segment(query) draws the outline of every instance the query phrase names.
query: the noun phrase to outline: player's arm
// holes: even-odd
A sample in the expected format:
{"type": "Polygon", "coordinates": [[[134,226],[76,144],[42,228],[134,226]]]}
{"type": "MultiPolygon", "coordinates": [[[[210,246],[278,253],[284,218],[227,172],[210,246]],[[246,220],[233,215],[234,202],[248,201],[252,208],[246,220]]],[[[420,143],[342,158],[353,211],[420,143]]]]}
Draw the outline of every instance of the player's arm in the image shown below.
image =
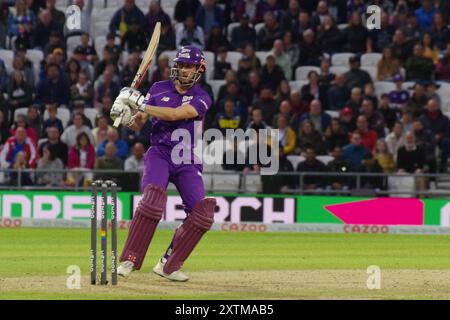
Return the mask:
{"type": "Polygon", "coordinates": [[[153,106],[149,105],[143,105],[138,109],[143,112],[144,112],[150,116],[166,121],[175,121],[195,118],[198,117],[198,113],[196,109],[192,105],[188,104],[184,104],[176,108],[160,107],[153,106]]]}

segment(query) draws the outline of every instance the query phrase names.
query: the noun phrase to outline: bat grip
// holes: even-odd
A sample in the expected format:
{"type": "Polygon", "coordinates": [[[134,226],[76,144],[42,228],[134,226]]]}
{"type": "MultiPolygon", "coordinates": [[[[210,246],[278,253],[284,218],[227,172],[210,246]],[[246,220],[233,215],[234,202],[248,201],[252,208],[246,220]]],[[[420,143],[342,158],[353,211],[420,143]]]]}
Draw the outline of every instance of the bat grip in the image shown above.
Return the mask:
{"type": "Polygon", "coordinates": [[[121,123],[123,116],[124,115],[121,115],[115,119],[113,126],[116,128],[118,128],[121,123]]]}

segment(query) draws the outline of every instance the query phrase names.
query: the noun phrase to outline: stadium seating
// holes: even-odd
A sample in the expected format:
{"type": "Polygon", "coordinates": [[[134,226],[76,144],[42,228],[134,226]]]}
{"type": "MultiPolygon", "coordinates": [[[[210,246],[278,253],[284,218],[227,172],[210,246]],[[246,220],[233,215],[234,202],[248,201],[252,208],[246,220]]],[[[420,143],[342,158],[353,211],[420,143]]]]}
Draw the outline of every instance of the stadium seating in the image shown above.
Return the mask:
{"type": "Polygon", "coordinates": [[[239,62],[239,61],[242,57],[242,53],[235,51],[228,51],[227,53],[226,62],[230,63],[233,70],[238,70],[239,62]]]}
{"type": "Polygon", "coordinates": [[[349,67],[349,58],[355,55],[354,53],[336,53],[334,54],[333,54],[331,59],[332,65],[333,66],[349,67]]]}
{"type": "Polygon", "coordinates": [[[392,91],[396,89],[396,87],[394,83],[393,82],[383,81],[376,81],[378,82],[374,82],[375,92],[379,98],[380,98],[382,94],[387,94],[392,91]]]}
{"type": "MultiPolygon", "coordinates": [[[[64,108],[58,108],[57,111],[57,118],[60,119],[64,128],[67,127],[68,122],[70,121],[71,115],[69,110],[64,108]]],[[[44,113],[44,120],[48,119],[48,114],[47,109],[44,113]]]]}
{"type": "Polygon", "coordinates": [[[221,86],[225,84],[225,80],[209,80],[208,83],[211,87],[213,91],[215,101],[217,100],[219,92],[221,86]]]}
{"type": "Polygon", "coordinates": [[[295,71],[295,79],[298,80],[306,80],[308,79],[308,75],[310,71],[316,71],[319,75],[321,71],[319,67],[313,66],[299,66],[301,67],[297,67],[295,71]]]}
{"type": "Polygon", "coordinates": [[[373,67],[377,67],[378,63],[381,59],[382,58],[382,54],[380,53],[366,53],[361,56],[361,64],[362,66],[373,67]]]}
{"type": "Polygon", "coordinates": [[[9,73],[13,70],[12,67],[13,62],[14,58],[14,54],[12,50],[10,50],[0,49],[0,59],[4,61],[6,69],[8,72],[9,73]]]}

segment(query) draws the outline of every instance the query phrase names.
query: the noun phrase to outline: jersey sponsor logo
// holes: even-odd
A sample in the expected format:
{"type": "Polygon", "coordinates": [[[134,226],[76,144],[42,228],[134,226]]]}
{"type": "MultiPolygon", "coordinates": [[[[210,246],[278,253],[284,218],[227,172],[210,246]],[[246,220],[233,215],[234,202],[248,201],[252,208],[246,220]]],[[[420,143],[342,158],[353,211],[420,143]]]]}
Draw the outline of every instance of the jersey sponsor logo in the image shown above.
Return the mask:
{"type": "Polygon", "coordinates": [[[168,102],[170,99],[170,97],[163,97],[161,100],[161,101],[166,102],[168,102]]]}
{"type": "Polygon", "coordinates": [[[178,58],[185,58],[190,59],[191,57],[189,53],[180,53],[178,56],[178,58]]]}
{"type": "Polygon", "coordinates": [[[186,103],[191,101],[193,98],[193,96],[183,96],[182,101],[182,103],[186,103]]]}

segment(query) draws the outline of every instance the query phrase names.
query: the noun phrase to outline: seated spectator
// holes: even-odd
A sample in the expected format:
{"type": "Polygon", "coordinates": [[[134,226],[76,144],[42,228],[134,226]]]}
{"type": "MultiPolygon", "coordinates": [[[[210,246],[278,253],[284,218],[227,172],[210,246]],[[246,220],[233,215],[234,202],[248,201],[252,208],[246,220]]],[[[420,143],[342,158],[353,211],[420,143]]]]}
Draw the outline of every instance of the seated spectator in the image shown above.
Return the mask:
{"type": "Polygon", "coordinates": [[[433,81],[432,81],[425,83],[426,87],[426,95],[428,99],[428,100],[433,99],[437,101],[440,107],[441,105],[442,107],[442,100],[440,94],[436,91],[440,88],[440,84],[437,83],[433,81]]]}
{"type": "Polygon", "coordinates": [[[51,65],[47,65],[46,70],[47,76],[45,80],[40,80],[38,84],[37,89],[36,102],[41,104],[52,103],[56,103],[60,106],[61,105],[67,106],[69,102],[69,96],[70,90],[68,85],[63,79],[60,75],[60,70],[58,65],[54,64],[49,64],[51,65]]]}
{"type": "MultiPolygon", "coordinates": [[[[26,51],[19,48],[16,52],[14,58],[12,68],[13,66],[13,71],[17,71],[22,72],[24,78],[24,82],[26,82],[26,83],[34,88],[35,80],[35,75],[33,63],[26,57],[25,53],[26,51]]],[[[14,78],[14,75],[12,74],[11,73],[10,80],[11,82],[14,78]]]]}
{"type": "MultiPolygon", "coordinates": [[[[158,57],[157,66],[156,68],[151,75],[150,82],[150,84],[154,84],[155,82],[162,81],[163,79],[163,75],[165,71],[165,69],[169,67],[169,59],[167,55],[161,55],[158,57]]],[[[133,60],[127,64],[132,64],[132,68],[128,68],[134,71],[135,69],[139,67],[139,60],[133,60]]],[[[129,79],[127,75],[126,79],[122,77],[122,86],[127,85],[129,85],[129,79]]],[[[131,77],[131,72],[130,75],[131,77]]]]}
{"type": "Polygon", "coordinates": [[[88,76],[85,71],[80,71],[77,78],[77,82],[71,86],[70,91],[70,95],[72,103],[75,104],[81,103],[89,107],[92,106],[94,97],[94,91],[91,83],[88,76]]]}
{"type": "MultiPolygon", "coordinates": [[[[27,156],[24,151],[19,151],[15,156],[15,157],[14,161],[11,167],[11,169],[16,170],[25,170],[30,168],[29,163],[27,160],[27,156]]],[[[20,178],[20,185],[24,186],[33,185],[33,184],[30,173],[31,172],[20,172],[21,177],[20,178]]],[[[19,172],[15,171],[10,173],[10,179],[9,184],[12,185],[19,185],[19,180],[18,173],[19,172]]]]}
{"type": "MultiPolygon", "coordinates": [[[[332,84],[336,83],[336,74],[335,74],[330,71],[331,63],[330,59],[323,57],[320,60],[320,66],[319,85],[320,85],[326,88],[326,93],[332,85],[332,84]]],[[[345,85],[345,78],[343,82],[345,85]]],[[[327,105],[328,107],[328,102],[327,105]]]]}
{"type": "Polygon", "coordinates": [[[331,152],[337,147],[342,147],[348,144],[348,134],[345,129],[337,118],[333,118],[331,121],[330,126],[325,130],[324,135],[326,147],[327,151],[331,152]]]}
{"type": "MultiPolygon", "coordinates": [[[[238,65],[237,76],[239,84],[243,87],[247,87],[249,85],[250,79],[250,75],[252,71],[256,73],[253,68],[252,65],[252,60],[250,57],[244,56],[239,60],[238,65]]],[[[231,65],[228,66],[227,62],[222,63],[224,64],[219,64],[218,67],[222,69],[225,69],[229,67],[230,67],[231,70],[231,65]]],[[[258,76],[258,80],[260,81],[259,77],[259,73],[258,76]]],[[[225,58],[221,60],[225,61],[225,58]]],[[[252,88],[249,89],[252,90],[252,88]]],[[[215,78],[218,79],[220,78],[215,78]]]]}
{"type": "Polygon", "coordinates": [[[291,104],[289,100],[283,100],[280,102],[279,109],[279,113],[278,113],[274,116],[272,126],[275,128],[278,120],[278,117],[282,115],[287,118],[288,123],[291,123],[292,112],[292,108],[291,104]]]}
{"type": "MultiPolygon", "coordinates": [[[[321,134],[326,131],[326,130],[329,126],[331,122],[331,116],[324,112],[322,110],[321,104],[319,100],[315,99],[311,101],[309,113],[305,113],[300,119],[300,123],[308,119],[312,121],[314,125],[314,128],[321,134]]],[[[298,128],[298,125],[294,124],[293,128],[298,128]]],[[[294,120],[292,121],[295,121],[295,117],[294,120]]]]}
{"type": "Polygon", "coordinates": [[[309,10],[304,10],[304,8],[302,8],[299,12],[298,17],[294,24],[292,29],[294,33],[296,39],[302,39],[305,31],[314,28],[311,21],[310,12],[309,10]]]}
{"type": "Polygon", "coordinates": [[[424,47],[420,44],[416,44],[414,47],[413,56],[407,59],[405,66],[406,72],[406,76],[407,80],[412,81],[429,80],[433,77],[434,73],[434,65],[432,59],[424,56],[424,47]]]}
{"type": "Polygon", "coordinates": [[[334,159],[327,164],[327,168],[329,172],[333,172],[337,175],[333,175],[328,178],[328,185],[327,189],[336,190],[346,190],[350,189],[352,185],[352,181],[351,177],[341,176],[340,173],[348,173],[354,171],[350,164],[344,158],[344,154],[342,148],[338,146],[336,146],[332,149],[331,154],[334,159]]]}
{"type": "MultiPolygon", "coordinates": [[[[382,52],[384,48],[389,47],[392,41],[392,38],[396,29],[392,23],[392,19],[391,10],[382,9],[380,23],[380,28],[376,28],[369,31],[369,49],[373,52],[382,52]]],[[[377,5],[381,7],[388,2],[381,0],[376,0],[373,4],[377,5]],[[383,2],[383,4],[380,3],[383,2]]]]}
{"type": "Polygon", "coordinates": [[[303,32],[303,36],[299,46],[300,52],[299,61],[294,62],[294,65],[307,66],[319,66],[320,64],[321,49],[318,43],[317,43],[314,31],[312,29],[308,29],[303,32]]]}
{"type": "MultiPolygon", "coordinates": [[[[415,137],[412,132],[408,132],[405,137],[405,145],[401,147],[398,151],[397,158],[397,165],[398,173],[407,173],[414,174],[412,173],[420,174],[425,172],[425,150],[421,147],[416,145],[415,137]]],[[[422,177],[416,177],[415,180],[416,186],[416,190],[426,190],[426,178],[422,177]]]]}
{"type": "Polygon", "coordinates": [[[243,57],[247,57],[251,59],[252,70],[253,69],[259,70],[261,67],[261,63],[260,59],[256,56],[255,47],[251,44],[247,44],[244,48],[243,57]]]}
{"type": "Polygon", "coordinates": [[[225,26],[225,18],[224,13],[221,7],[217,5],[215,0],[205,0],[203,5],[198,8],[195,17],[195,19],[198,24],[204,31],[206,39],[208,38],[214,28],[214,24],[221,28],[225,26]]]}
{"type": "Polygon", "coordinates": [[[256,36],[257,50],[264,51],[270,51],[275,40],[281,38],[282,30],[281,32],[280,26],[275,17],[273,13],[269,11],[264,14],[264,25],[259,31],[256,36]]]}
{"type": "Polygon", "coordinates": [[[346,52],[352,52],[358,54],[367,52],[371,52],[369,45],[369,34],[367,29],[362,23],[362,19],[360,13],[354,10],[351,14],[351,19],[347,27],[342,31],[343,39],[343,44],[342,49],[346,52]]]}
{"type": "Polygon", "coordinates": [[[295,92],[291,92],[291,94],[289,98],[289,101],[292,107],[292,112],[294,116],[294,118],[303,116],[305,113],[309,112],[309,106],[306,106],[303,102],[302,97],[299,91],[293,91],[295,92]]]}
{"type": "Polygon", "coordinates": [[[96,156],[100,157],[104,155],[106,151],[106,146],[109,142],[114,144],[116,148],[116,152],[115,156],[121,158],[119,159],[125,160],[128,154],[128,146],[126,142],[120,139],[117,130],[114,128],[107,130],[107,138],[101,143],[99,145],[97,149],[96,156]]]}
{"type": "Polygon", "coordinates": [[[398,116],[397,111],[390,105],[389,96],[388,94],[382,94],[380,99],[379,110],[385,121],[387,129],[388,127],[389,131],[391,131],[394,125],[398,120],[398,116]]]}
{"type": "Polygon", "coordinates": [[[143,171],[144,167],[144,159],[145,149],[143,144],[138,142],[133,146],[132,153],[125,161],[124,166],[124,170],[128,172],[129,171],[143,171]]]}
{"type": "Polygon", "coordinates": [[[344,155],[344,159],[354,168],[359,168],[362,163],[363,157],[369,153],[368,149],[362,144],[362,138],[360,133],[355,132],[351,134],[350,144],[346,145],[343,149],[344,155]]]}
{"type": "Polygon", "coordinates": [[[37,170],[46,170],[46,172],[36,172],[36,185],[45,186],[60,186],[63,180],[64,173],[62,172],[64,165],[61,160],[57,157],[56,152],[52,145],[47,145],[42,148],[43,153],[42,157],[38,161],[37,166],[37,170]]]}
{"type": "Polygon", "coordinates": [[[43,148],[51,146],[55,153],[58,158],[61,159],[62,163],[66,166],[68,161],[68,156],[69,152],[67,145],[60,140],[60,133],[57,127],[48,127],[46,130],[47,139],[42,141],[39,146],[39,156],[42,157],[43,152],[43,148]]]}
{"type": "MultiPolygon", "coordinates": [[[[226,72],[232,68],[230,63],[226,62],[227,53],[227,49],[225,47],[221,47],[217,49],[216,60],[214,63],[214,79],[220,80],[224,79],[226,72]]],[[[240,80],[239,74],[239,70],[238,73],[238,79],[240,80]]]]}
{"type": "Polygon", "coordinates": [[[422,2],[422,6],[414,11],[417,18],[418,23],[421,28],[426,31],[430,31],[432,27],[433,16],[434,14],[437,10],[434,6],[434,4],[432,0],[423,0],[422,2]]]}
{"type": "Polygon", "coordinates": [[[384,47],[381,60],[377,63],[377,81],[389,81],[393,79],[396,74],[399,74],[401,65],[399,60],[392,55],[392,49],[389,47],[384,47]]]}
{"type": "Polygon", "coordinates": [[[253,106],[258,108],[262,110],[263,115],[265,123],[271,123],[272,120],[276,114],[278,110],[278,106],[274,96],[274,94],[270,87],[263,87],[260,92],[259,98],[257,99],[253,102],[253,106]]]}
{"type": "Polygon", "coordinates": [[[81,67],[78,61],[72,58],[66,64],[65,71],[65,75],[68,83],[70,87],[71,87],[78,82],[79,72],[81,71],[81,67]]]}
{"type": "Polygon", "coordinates": [[[74,147],[77,143],[77,138],[79,134],[83,132],[86,133],[89,139],[89,143],[92,144],[94,140],[93,135],[92,137],[91,129],[87,126],[83,124],[83,115],[78,113],[76,113],[73,117],[73,125],[68,126],[64,131],[61,137],[61,141],[67,144],[69,148],[74,147]]]}
{"type": "Polygon", "coordinates": [[[14,123],[11,127],[10,129],[10,133],[13,137],[14,136],[17,129],[20,128],[24,128],[26,131],[28,139],[29,137],[34,144],[35,145],[37,145],[38,140],[38,136],[34,128],[33,128],[29,126],[27,116],[23,114],[18,114],[14,123]]]}
{"type": "Polygon", "coordinates": [[[121,46],[117,44],[116,43],[116,34],[114,33],[108,33],[106,37],[107,42],[104,48],[101,48],[103,52],[107,51],[112,55],[113,59],[113,60],[117,61],[119,60],[122,53],[121,46]]]}
{"type": "Polygon", "coordinates": [[[343,36],[341,30],[336,26],[332,16],[327,14],[323,18],[323,20],[318,27],[317,36],[317,41],[323,52],[331,55],[340,51],[342,47],[343,36]]]}
{"type": "Polygon", "coordinates": [[[277,125],[276,127],[279,131],[279,140],[280,152],[285,155],[290,155],[294,151],[296,143],[296,137],[295,133],[288,125],[288,119],[284,115],[280,115],[277,120],[277,125]]]}
{"type": "Polygon", "coordinates": [[[406,18],[407,22],[401,29],[405,35],[406,39],[409,43],[413,43],[420,42],[422,35],[424,31],[418,23],[417,18],[414,13],[410,12],[411,13],[408,13],[406,18]]]}
{"type": "Polygon", "coordinates": [[[290,83],[286,80],[282,80],[277,90],[275,97],[276,103],[279,104],[283,101],[289,99],[291,94],[291,90],[289,84],[290,83]]]}
{"type": "Polygon", "coordinates": [[[310,71],[308,74],[308,84],[302,86],[301,91],[300,91],[303,98],[304,103],[309,106],[312,100],[316,99],[320,101],[322,105],[326,100],[325,98],[327,93],[326,92],[326,87],[321,86],[319,83],[319,76],[317,72],[315,71],[310,71]]]}
{"type": "Polygon", "coordinates": [[[440,51],[444,51],[445,50],[447,45],[450,41],[450,31],[447,26],[446,19],[443,13],[438,11],[434,14],[433,18],[433,22],[431,34],[433,40],[437,47],[440,51]]]}
{"type": "Polygon", "coordinates": [[[19,127],[15,130],[14,135],[7,139],[5,143],[0,150],[0,168],[11,168],[16,161],[16,157],[20,152],[24,152],[24,160],[26,165],[27,166],[23,168],[34,168],[38,159],[38,155],[36,150],[35,143],[27,136],[27,132],[24,127],[19,127]]]}
{"type": "Polygon", "coordinates": [[[321,155],[326,154],[326,150],[322,135],[315,129],[314,124],[311,120],[306,120],[301,123],[300,129],[302,131],[298,131],[297,138],[298,139],[296,153],[301,154],[305,153],[308,146],[313,146],[317,153],[321,155]]]}
{"type": "Polygon", "coordinates": [[[391,173],[395,171],[396,164],[395,163],[393,155],[389,152],[387,144],[385,140],[383,140],[379,139],[376,144],[375,148],[373,152],[374,159],[376,160],[381,167],[385,173],[391,173]]]}
{"type": "MultiPolygon", "coordinates": [[[[383,169],[379,164],[376,159],[375,160],[370,152],[363,157],[361,166],[356,171],[362,173],[374,174],[378,174],[383,173],[383,169]]],[[[360,189],[377,190],[381,190],[386,188],[386,180],[384,177],[370,176],[364,176],[360,178],[360,189]]]]}
{"type": "Polygon", "coordinates": [[[95,96],[96,96],[96,102],[99,103],[101,102],[103,97],[107,95],[110,96],[117,97],[120,92],[120,85],[113,80],[113,78],[114,74],[109,70],[105,70],[103,74],[103,81],[101,82],[97,88],[95,96]]]}
{"type": "Polygon", "coordinates": [[[424,33],[422,37],[422,39],[421,43],[424,49],[423,57],[430,58],[433,62],[435,65],[439,60],[439,50],[435,44],[430,33],[424,33]]]}
{"type": "Polygon", "coordinates": [[[17,37],[16,40],[26,46],[26,48],[30,48],[31,43],[30,43],[32,31],[33,28],[36,24],[36,18],[33,12],[28,9],[27,2],[24,0],[17,0],[15,3],[15,12],[11,11],[8,17],[8,24],[7,28],[9,37],[17,37]]]}
{"type": "Polygon", "coordinates": [[[392,107],[397,108],[397,109],[402,108],[406,105],[410,98],[410,95],[408,91],[403,89],[403,76],[400,74],[396,74],[393,79],[394,82],[396,86],[396,90],[389,92],[389,100],[392,105],[392,107]]]}
{"type": "Polygon", "coordinates": [[[109,27],[109,31],[112,33],[117,33],[117,31],[123,36],[130,27],[133,22],[138,22],[141,28],[144,29],[146,25],[145,17],[143,13],[135,3],[135,0],[128,0],[124,1],[124,5],[117,10],[114,14],[111,20],[109,27]]]}
{"type": "Polygon", "coordinates": [[[110,112],[114,101],[112,97],[109,95],[105,95],[102,99],[101,103],[98,107],[99,111],[99,114],[102,115],[106,116],[108,120],[108,122],[111,126],[113,123],[113,122],[110,116],[110,112]]]}
{"type": "Polygon", "coordinates": [[[82,50],[82,53],[85,57],[85,59],[88,63],[93,64],[97,62],[99,58],[98,57],[96,50],[94,46],[90,44],[90,37],[89,33],[85,32],[83,32],[80,37],[80,41],[79,50],[77,51],[81,52],[82,50]]]}
{"type": "Polygon", "coordinates": [[[7,117],[2,109],[0,109],[0,146],[3,145],[10,136],[8,121],[7,117]]]}
{"type": "MultiPolygon", "coordinates": [[[[68,168],[71,169],[86,171],[92,170],[94,168],[95,156],[95,151],[93,146],[90,141],[89,136],[84,132],[80,132],[76,137],[76,143],[70,148],[68,156],[68,168]]],[[[82,185],[84,184],[84,180],[90,176],[79,173],[73,173],[73,172],[69,174],[67,179],[69,184],[82,185]]]]}
{"type": "Polygon", "coordinates": [[[339,120],[342,127],[344,128],[347,133],[353,132],[356,128],[356,120],[353,115],[352,109],[348,108],[350,107],[345,107],[340,113],[340,115],[339,120]]]}
{"type": "Polygon", "coordinates": [[[222,100],[228,93],[228,84],[233,83],[238,83],[237,72],[231,69],[225,73],[225,79],[224,77],[225,82],[226,83],[220,86],[217,101],[218,101],[222,100]]]}
{"type": "Polygon", "coordinates": [[[145,20],[146,24],[144,29],[151,34],[152,34],[157,22],[161,22],[161,25],[170,25],[171,23],[171,19],[169,15],[162,9],[160,1],[156,0],[151,0],[149,6],[149,10],[147,14],[145,16],[145,20]]]}
{"type": "Polygon", "coordinates": [[[256,45],[256,33],[254,28],[249,23],[249,18],[248,14],[244,13],[240,18],[240,25],[232,29],[231,34],[231,43],[235,50],[242,52],[245,46],[249,43],[254,46],[256,45]]]}
{"type": "Polygon", "coordinates": [[[231,49],[231,45],[228,40],[226,36],[223,34],[221,25],[216,21],[212,23],[212,27],[211,32],[209,35],[206,40],[206,45],[205,49],[208,51],[215,52],[213,53],[217,54],[219,50],[219,48],[226,48],[224,49],[229,50],[231,49]]]}
{"type": "Polygon", "coordinates": [[[20,71],[13,71],[12,75],[7,91],[8,97],[8,101],[10,106],[10,110],[13,114],[15,109],[22,108],[29,106],[32,102],[34,89],[32,83],[31,85],[26,82],[24,78],[24,74],[20,71]]]}
{"type": "Polygon", "coordinates": [[[375,92],[375,88],[373,83],[369,83],[364,86],[363,95],[364,93],[364,99],[370,99],[372,102],[374,110],[377,110],[378,108],[378,100],[379,100],[377,95],[375,92]]]}
{"type": "MultiPolygon", "coordinates": [[[[105,151],[104,155],[100,157],[95,160],[95,167],[94,165],[95,170],[123,170],[123,160],[117,156],[116,157],[117,151],[116,145],[112,142],[108,142],[105,147],[105,151]]],[[[104,180],[106,179],[116,181],[120,178],[120,173],[95,173],[95,180],[104,180]]]]}
{"type": "Polygon", "coordinates": [[[41,137],[43,128],[43,121],[38,108],[36,105],[32,105],[28,107],[27,114],[28,121],[27,122],[29,127],[33,129],[36,133],[38,139],[41,137]]]}
{"type": "MultiPolygon", "coordinates": [[[[238,114],[241,118],[244,123],[247,121],[248,113],[248,105],[245,97],[240,92],[239,87],[237,82],[232,81],[226,84],[226,91],[223,98],[218,101],[217,106],[218,111],[224,110],[224,104],[226,100],[233,100],[235,105],[235,109],[238,114]]],[[[273,100],[268,97],[267,99],[268,101],[273,100]]]]}
{"type": "Polygon", "coordinates": [[[425,106],[428,102],[428,98],[426,94],[425,86],[425,82],[416,82],[413,88],[414,91],[410,99],[407,103],[406,105],[406,109],[412,113],[414,117],[418,117],[424,112],[425,106]]]}
{"type": "Polygon", "coordinates": [[[281,27],[284,32],[288,32],[289,30],[293,30],[294,27],[298,19],[298,16],[300,12],[300,6],[298,1],[294,0],[290,0],[288,3],[287,8],[284,13],[280,16],[281,27]]]}
{"type": "Polygon", "coordinates": [[[411,54],[412,51],[409,43],[408,42],[404,33],[401,29],[397,29],[394,34],[391,47],[392,47],[393,56],[401,61],[406,61],[411,54]]]}
{"type": "Polygon", "coordinates": [[[113,127],[109,125],[109,122],[108,117],[104,116],[105,115],[100,115],[100,116],[96,118],[96,122],[95,127],[92,131],[92,135],[94,138],[94,147],[97,149],[102,142],[107,138],[107,131],[113,129],[113,127]]]}
{"type": "Polygon", "coordinates": [[[443,56],[439,61],[436,66],[436,78],[439,80],[450,80],[450,44],[447,44],[446,49],[443,56]]]}
{"type": "Polygon", "coordinates": [[[437,143],[435,137],[430,130],[426,130],[421,120],[415,119],[413,123],[413,128],[412,132],[414,133],[416,144],[425,150],[426,165],[429,169],[427,171],[431,173],[437,173],[437,168],[436,149],[437,143]]]}
{"type": "Polygon", "coordinates": [[[234,101],[230,99],[226,99],[224,106],[224,112],[219,112],[216,117],[214,122],[213,127],[219,129],[224,135],[227,129],[234,129],[242,128],[241,118],[235,109],[234,101]]]}
{"type": "Polygon", "coordinates": [[[282,39],[278,39],[274,41],[272,50],[270,51],[273,56],[274,56],[276,65],[280,66],[284,74],[285,79],[290,80],[292,79],[292,62],[289,58],[289,57],[285,51],[284,45],[282,39]]]}
{"type": "Polygon", "coordinates": [[[426,106],[426,111],[420,118],[421,121],[426,129],[430,131],[434,136],[437,143],[442,152],[440,164],[439,169],[440,172],[446,172],[447,168],[447,164],[450,152],[450,121],[448,117],[444,115],[440,109],[438,102],[434,99],[430,99],[426,106]]]}
{"type": "MultiPolygon", "coordinates": [[[[76,103],[74,106],[73,112],[74,116],[75,114],[79,114],[82,116],[83,120],[83,125],[87,126],[90,129],[92,129],[92,123],[90,119],[85,115],[85,105],[80,103],[76,103]]],[[[67,124],[67,126],[71,126],[73,123],[73,117],[67,124]]]]}
{"type": "MultiPolygon", "coordinates": [[[[328,106],[329,110],[333,110],[338,111],[342,110],[344,107],[346,102],[350,99],[351,93],[350,89],[346,86],[346,79],[344,74],[337,75],[335,80],[327,92],[328,106]]],[[[358,87],[354,89],[359,89],[358,87]]]]}
{"type": "Polygon", "coordinates": [[[372,83],[371,77],[367,71],[361,69],[361,64],[359,56],[353,56],[349,58],[350,70],[345,73],[346,81],[346,85],[350,88],[358,87],[362,89],[368,83],[372,83]]]}
{"type": "Polygon", "coordinates": [[[63,132],[63,126],[62,121],[58,118],[57,117],[57,106],[54,104],[46,104],[45,109],[46,107],[48,117],[47,119],[43,121],[42,128],[42,138],[46,138],[47,136],[47,128],[52,127],[56,127],[61,135],[63,132]]]}
{"type": "Polygon", "coordinates": [[[396,161],[396,156],[400,147],[404,145],[405,141],[405,133],[403,124],[400,122],[396,122],[392,130],[386,137],[386,141],[388,152],[394,156],[394,161],[396,161]]]}
{"type": "Polygon", "coordinates": [[[141,21],[132,19],[129,27],[121,39],[121,45],[122,51],[126,51],[130,53],[134,52],[138,52],[145,51],[148,45],[147,36],[145,30],[141,26],[141,21]]]}
{"type": "Polygon", "coordinates": [[[401,122],[403,125],[405,133],[412,130],[412,125],[414,118],[412,113],[408,110],[404,110],[402,113],[401,122]]]}
{"type": "Polygon", "coordinates": [[[381,113],[376,110],[373,104],[373,100],[369,98],[365,97],[362,102],[361,112],[360,114],[365,116],[368,122],[370,131],[371,130],[373,130],[377,133],[378,137],[384,137],[385,133],[385,124],[384,119],[381,113]]]}
{"type": "Polygon", "coordinates": [[[375,130],[370,129],[368,121],[366,116],[362,115],[361,115],[357,117],[356,124],[356,132],[360,133],[362,139],[362,143],[370,152],[374,149],[376,142],[378,139],[378,135],[375,130]]]}
{"type": "Polygon", "coordinates": [[[108,47],[103,48],[103,59],[99,61],[96,65],[94,72],[94,79],[98,79],[101,75],[102,76],[108,65],[113,65],[116,70],[118,69],[117,66],[117,62],[116,57],[112,50],[108,47]]]}
{"type": "Polygon", "coordinates": [[[351,91],[350,100],[345,103],[345,107],[351,109],[353,114],[355,115],[359,114],[362,104],[363,98],[362,89],[358,87],[351,89],[351,91]]]}
{"type": "Polygon", "coordinates": [[[51,11],[47,9],[40,11],[38,18],[38,22],[34,27],[32,33],[32,41],[31,47],[37,49],[43,49],[49,41],[50,34],[55,31],[62,34],[62,26],[58,24],[52,15],[51,11]]]}
{"type": "MultiPolygon", "coordinates": [[[[301,173],[314,172],[328,172],[327,168],[324,163],[323,163],[316,158],[316,154],[315,150],[312,146],[308,146],[305,151],[305,160],[301,162],[297,166],[296,171],[301,173]]],[[[326,184],[327,176],[319,176],[315,175],[313,176],[309,175],[304,175],[303,180],[303,190],[315,190],[324,188],[326,184]]]]}
{"type": "Polygon", "coordinates": [[[261,74],[261,81],[266,85],[271,88],[271,89],[275,93],[282,80],[286,80],[283,70],[276,63],[275,56],[270,52],[266,58],[266,64],[263,66],[261,74]]]}
{"type": "Polygon", "coordinates": [[[258,131],[260,129],[265,129],[270,128],[263,120],[263,114],[261,109],[259,108],[253,108],[251,114],[251,119],[247,127],[247,131],[249,129],[253,129],[258,131]]]}
{"type": "Polygon", "coordinates": [[[193,16],[187,16],[182,26],[177,30],[176,35],[176,47],[178,48],[182,46],[188,45],[192,45],[197,47],[202,50],[204,49],[205,45],[205,38],[203,29],[197,25],[195,20],[193,16]]]}

